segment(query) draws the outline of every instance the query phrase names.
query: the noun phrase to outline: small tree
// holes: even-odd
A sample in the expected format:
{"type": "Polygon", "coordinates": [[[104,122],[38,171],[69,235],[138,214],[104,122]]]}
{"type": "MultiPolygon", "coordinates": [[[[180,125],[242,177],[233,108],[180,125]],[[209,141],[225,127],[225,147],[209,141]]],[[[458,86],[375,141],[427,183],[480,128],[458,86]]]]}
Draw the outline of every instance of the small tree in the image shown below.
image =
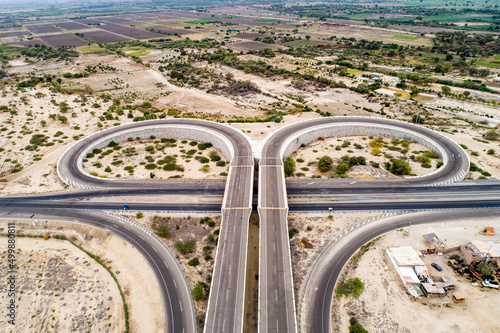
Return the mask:
{"type": "Polygon", "coordinates": [[[331,170],[333,165],[333,161],[331,157],[327,156],[322,156],[318,162],[318,168],[320,172],[326,172],[331,170]]]}
{"type": "Polygon", "coordinates": [[[491,274],[491,270],[490,267],[482,262],[480,262],[476,267],[477,273],[478,271],[482,276],[489,275],[491,274]]]}
{"type": "Polygon", "coordinates": [[[286,177],[290,177],[294,174],[296,166],[295,160],[291,157],[289,156],[284,158],[284,169],[285,175],[286,177]]]}
{"type": "Polygon", "coordinates": [[[164,238],[168,238],[170,235],[170,229],[168,225],[161,225],[158,227],[157,234],[157,235],[164,238]]]}
{"type": "Polygon", "coordinates": [[[394,159],[390,161],[392,162],[392,164],[390,168],[390,172],[396,175],[405,175],[410,174],[412,169],[408,162],[400,159],[394,159]]]}

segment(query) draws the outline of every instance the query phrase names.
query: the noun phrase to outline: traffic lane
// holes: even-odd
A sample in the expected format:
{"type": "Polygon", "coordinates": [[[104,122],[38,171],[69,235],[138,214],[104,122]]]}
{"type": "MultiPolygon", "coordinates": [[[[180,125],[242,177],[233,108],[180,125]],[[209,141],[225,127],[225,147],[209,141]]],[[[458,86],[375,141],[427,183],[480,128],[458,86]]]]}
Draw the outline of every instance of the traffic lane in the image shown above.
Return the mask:
{"type": "Polygon", "coordinates": [[[244,283],[246,268],[247,235],[248,233],[248,220],[252,209],[223,209],[223,226],[219,241],[216,257],[216,264],[213,275],[214,276],[211,289],[211,297],[209,307],[207,313],[206,332],[232,332],[241,331],[243,324],[244,296],[244,283]]]}
{"type": "Polygon", "coordinates": [[[286,225],[287,209],[260,209],[262,241],[261,246],[261,266],[260,279],[262,282],[259,288],[260,298],[261,304],[259,314],[260,330],[264,332],[291,332],[295,331],[295,311],[293,301],[293,291],[291,279],[291,269],[290,265],[288,235],[286,225]]]}
{"type": "Polygon", "coordinates": [[[143,255],[150,265],[155,274],[161,290],[165,309],[164,313],[167,332],[178,332],[183,330],[187,332],[197,332],[193,305],[189,295],[189,288],[178,263],[165,246],[156,241],[147,233],[133,225],[105,215],[92,212],[70,211],[61,211],[54,215],[54,211],[41,208],[31,208],[29,212],[13,210],[0,210],[0,218],[22,218],[29,219],[33,212],[37,218],[60,220],[86,224],[109,231],[127,241],[143,255]]]}
{"type": "Polygon", "coordinates": [[[248,166],[235,167],[231,167],[229,174],[230,179],[228,179],[224,201],[225,205],[224,208],[236,207],[243,208],[247,208],[251,207],[253,186],[253,165],[246,165],[248,166]]]}
{"type": "Polygon", "coordinates": [[[265,165],[261,165],[259,175],[262,179],[261,184],[265,187],[261,189],[261,207],[268,208],[286,208],[287,203],[286,196],[286,189],[283,182],[284,178],[283,171],[283,166],[265,165]]]}
{"type": "Polygon", "coordinates": [[[363,245],[382,234],[407,226],[412,225],[431,223],[437,223],[439,219],[456,220],[475,218],[481,218],[498,217],[500,210],[496,209],[461,210],[422,212],[390,217],[366,225],[356,229],[343,237],[331,247],[326,250],[326,254],[318,259],[309,275],[306,287],[307,303],[306,319],[304,317],[301,325],[305,332],[324,333],[330,332],[330,323],[331,305],[333,301],[333,293],[335,284],[345,265],[351,257],[363,245]]]}
{"type": "Polygon", "coordinates": [[[347,180],[335,179],[303,180],[292,180],[288,179],[286,182],[288,195],[292,195],[295,193],[304,193],[313,194],[328,191],[333,193],[352,194],[362,193],[364,191],[374,191],[382,193],[407,193],[430,192],[459,192],[459,193],[476,191],[493,192],[495,191],[500,192],[500,183],[491,184],[486,182],[482,184],[473,184],[469,185],[462,183],[454,183],[453,185],[431,186],[422,186],[418,185],[408,186],[402,186],[398,181],[384,180],[374,180],[368,183],[359,183],[358,180],[351,179],[347,180]]]}
{"type": "MultiPolygon", "coordinates": [[[[87,201],[65,200],[49,200],[45,201],[33,199],[28,200],[21,198],[14,198],[0,201],[0,209],[15,208],[21,209],[22,208],[30,209],[39,207],[55,209],[96,210],[114,210],[119,211],[123,210],[124,205],[122,202],[104,201],[87,201]]],[[[128,203],[129,210],[158,211],[182,211],[205,212],[220,212],[221,204],[216,202],[212,203],[196,203],[174,202],[129,202],[128,203]]]]}
{"type": "Polygon", "coordinates": [[[334,211],[351,211],[370,210],[374,211],[393,210],[409,210],[413,209],[417,210],[436,209],[476,208],[488,208],[500,206],[500,198],[494,199],[479,199],[439,200],[420,200],[371,202],[358,202],[360,201],[351,202],[289,202],[289,210],[294,212],[307,211],[328,211],[330,208],[334,211]]]}

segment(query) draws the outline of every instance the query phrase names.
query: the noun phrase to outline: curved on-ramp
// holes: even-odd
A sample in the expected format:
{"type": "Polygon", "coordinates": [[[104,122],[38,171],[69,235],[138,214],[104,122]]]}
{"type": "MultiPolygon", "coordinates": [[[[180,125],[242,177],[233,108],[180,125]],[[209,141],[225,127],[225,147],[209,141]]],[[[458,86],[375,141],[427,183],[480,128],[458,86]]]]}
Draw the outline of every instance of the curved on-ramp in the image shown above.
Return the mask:
{"type": "MultiPolygon", "coordinates": [[[[338,135],[375,135],[396,137],[417,142],[437,152],[443,160],[443,166],[427,176],[401,179],[392,182],[396,186],[443,184],[463,179],[468,172],[470,163],[467,155],[458,144],[438,133],[423,127],[393,120],[359,117],[331,117],[303,121],[286,126],[270,134],[265,140],[259,165],[259,185],[258,208],[260,218],[259,287],[259,302],[258,325],[260,332],[296,332],[297,328],[289,243],[287,218],[288,210],[287,196],[283,163],[283,158],[302,145],[316,140],[320,137],[330,137],[338,135]]],[[[357,187],[378,186],[387,180],[380,181],[358,181],[357,187]]]]}

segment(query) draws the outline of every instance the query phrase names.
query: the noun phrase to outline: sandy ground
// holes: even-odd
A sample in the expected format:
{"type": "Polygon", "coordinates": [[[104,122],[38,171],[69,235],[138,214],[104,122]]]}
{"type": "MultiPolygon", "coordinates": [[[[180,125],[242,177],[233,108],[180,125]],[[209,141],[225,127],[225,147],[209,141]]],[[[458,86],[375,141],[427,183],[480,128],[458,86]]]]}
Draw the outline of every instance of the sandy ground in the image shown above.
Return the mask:
{"type": "MultiPolygon", "coordinates": [[[[188,279],[191,289],[200,281],[205,283],[210,287],[216,250],[216,243],[208,238],[209,234],[214,234],[216,239],[220,228],[221,216],[216,214],[178,213],[174,215],[159,215],[149,212],[144,212],[143,217],[137,218],[135,213],[129,212],[120,214],[141,224],[155,232],[160,225],[168,225],[171,234],[163,240],[176,256],[184,271],[188,279]],[[174,244],[178,241],[185,241],[190,239],[195,240],[197,245],[192,253],[181,254],[176,248],[174,244]],[[200,264],[193,266],[187,263],[194,258],[198,258],[200,264]],[[206,222],[201,223],[200,220],[210,218],[213,224],[206,222]]],[[[205,295],[201,300],[195,302],[196,311],[198,316],[204,317],[208,303],[208,295],[205,295]]]]}
{"type": "MultiPolygon", "coordinates": [[[[226,177],[219,174],[228,171],[229,160],[220,151],[213,147],[203,150],[198,150],[198,146],[201,142],[190,140],[179,140],[175,143],[176,147],[162,147],[166,144],[162,144],[158,138],[154,140],[143,140],[128,142],[119,142],[121,150],[115,150],[110,154],[103,157],[97,154],[82,165],[88,173],[97,174],[102,177],[109,177],[134,178],[138,179],[150,177],[150,172],[155,172],[155,178],[162,179],[167,179],[171,177],[176,177],[194,179],[221,179],[226,177]],[[161,168],[166,164],[160,165],[157,163],[167,156],[172,157],[176,161],[168,163],[174,163],[183,169],[183,171],[165,171],[161,168]],[[210,159],[211,151],[218,155],[225,165],[223,166],[217,166],[215,161],[211,161],[207,163],[202,163],[194,157],[204,157],[210,159]],[[157,164],[157,168],[148,171],[144,166],[151,163],[157,164]],[[131,174],[123,168],[128,167],[134,168],[134,173],[131,174]],[[195,150],[197,153],[190,155],[185,155],[188,150],[195,150]],[[146,151],[147,146],[155,146],[154,150],[150,152],[146,151]],[[117,161],[123,161],[123,163],[116,166],[111,163],[117,161]],[[209,168],[202,169],[206,164],[209,168]],[[192,142],[197,144],[190,145],[192,142]],[[149,161],[145,158],[148,157],[149,161]]],[[[104,148],[103,152],[107,150],[112,148],[104,148]]]]}
{"type": "MultiPolygon", "coordinates": [[[[16,325],[11,327],[6,318],[7,304],[10,300],[6,293],[7,288],[6,284],[7,268],[5,264],[1,266],[3,280],[2,285],[3,290],[0,327],[2,331],[7,332],[13,329],[17,332],[32,332],[36,327],[36,331],[57,332],[85,332],[89,331],[98,332],[121,332],[125,329],[123,309],[123,303],[116,283],[108,272],[104,268],[82,251],[69,242],[64,240],[16,237],[16,245],[19,250],[17,254],[17,263],[19,267],[16,276],[18,287],[16,325]]],[[[7,247],[7,237],[1,237],[3,252],[7,247]]]]}
{"type": "Polygon", "coordinates": [[[500,321],[496,315],[499,311],[500,293],[496,290],[472,286],[468,280],[454,273],[443,256],[431,255],[423,257],[431,275],[438,281],[440,276],[449,275],[456,283],[455,290],[463,294],[467,299],[463,304],[456,304],[451,300],[452,290],[446,298],[425,298],[414,302],[405,294],[402,283],[394,268],[385,255],[384,250],[389,246],[397,246],[410,245],[419,250],[429,248],[422,235],[434,231],[447,247],[452,247],[474,239],[486,241],[498,241],[498,236],[477,235],[486,225],[500,228],[500,219],[490,220],[479,219],[474,221],[465,221],[449,223],[445,221],[434,224],[405,228],[405,232],[395,231],[389,233],[376,243],[372,249],[363,255],[356,269],[348,271],[348,277],[358,277],[365,282],[366,291],[356,300],[343,298],[338,302],[334,302],[334,311],[338,326],[337,330],[342,332],[347,331],[349,316],[356,316],[365,328],[371,332],[496,332],[500,326],[500,321]],[[440,273],[429,265],[434,261],[444,269],[440,273]],[[451,301],[451,308],[443,307],[442,302],[451,301]]]}
{"type": "MultiPolygon", "coordinates": [[[[162,298],[158,291],[159,287],[155,276],[149,265],[139,252],[122,239],[106,231],[74,223],[56,221],[38,221],[36,227],[29,221],[16,221],[17,230],[27,233],[44,234],[64,234],[85,249],[96,255],[100,256],[115,274],[125,295],[129,310],[130,332],[164,332],[164,316],[155,315],[163,308],[162,298]]],[[[80,275],[87,276],[94,276],[99,273],[86,266],[84,271],[82,266],[80,275]]],[[[84,293],[80,291],[74,298],[82,297],[87,303],[92,297],[92,291],[84,293]]],[[[114,301],[119,301],[119,310],[122,317],[123,310],[121,298],[118,292],[116,297],[112,295],[114,301]]],[[[104,285],[106,275],[116,285],[107,271],[102,279],[95,281],[96,285],[104,285]]],[[[45,241],[41,240],[37,247],[45,252],[45,241]]],[[[124,327],[116,327],[109,332],[124,332],[124,327]]],[[[81,257],[77,261],[83,263],[82,254],[76,256],[72,255],[64,258],[72,258],[81,257]]],[[[91,260],[86,260],[97,268],[102,269],[101,265],[93,264],[91,260]]],[[[6,220],[0,220],[4,228],[7,224],[6,220]]],[[[33,298],[25,298],[31,302],[33,298]]],[[[93,331],[97,331],[93,323],[93,331]]],[[[109,292],[106,292],[106,301],[109,292]]],[[[57,305],[62,308],[62,303],[57,305]]],[[[115,320],[111,320],[115,326],[115,320]]],[[[70,311],[74,311],[74,306],[70,311]]],[[[109,321],[105,321],[106,326],[109,321]]]]}
{"type": "MultiPolygon", "coordinates": [[[[363,178],[369,179],[374,178],[393,178],[398,177],[384,169],[384,163],[391,160],[385,156],[391,156],[398,159],[407,159],[412,169],[411,173],[417,176],[424,175],[436,169],[436,166],[440,159],[435,159],[431,160],[432,169],[423,168],[420,163],[408,158],[411,155],[416,155],[412,152],[421,151],[416,156],[430,150],[419,144],[411,142],[408,148],[402,148],[400,144],[395,145],[401,149],[407,149],[409,153],[403,154],[398,151],[391,151],[386,148],[380,148],[380,152],[379,156],[373,156],[372,149],[368,146],[371,139],[367,136],[351,136],[349,137],[331,137],[320,141],[316,141],[296,150],[290,157],[301,160],[305,162],[296,162],[296,177],[309,177],[318,175],[325,179],[334,176],[335,166],[340,162],[342,157],[346,155],[353,156],[361,156],[366,158],[367,165],[354,166],[347,174],[347,177],[360,179],[363,178]],[[334,161],[334,166],[333,170],[322,174],[318,169],[316,160],[324,156],[330,156],[334,161]],[[373,161],[380,164],[380,168],[375,168],[369,164],[373,161]],[[347,141],[350,146],[342,148],[342,144],[346,145],[347,141]],[[355,147],[355,144],[361,146],[361,149],[355,147]],[[337,146],[341,150],[336,150],[337,146]]],[[[384,138],[384,141],[391,146],[391,138],[384,138]]]]}
{"type": "Polygon", "coordinates": [[[325,247],[336,237],[349,227],[372,217],[379,216],[380,213],[368,212],[337,212],[334,214],[327,213],[319,214],[315,213],[301,214],[289,214],[288,220],[289,226],[289,230],[296,228],[299,232],[290,241],[290,251],[291,249],[294,289],[297,301],[295,305],[299,306],[301,300],[304,280],[313,262],[325,247]],[[298,242],[301,238],[312,244],[313,248],[304,248],[298,242]]]}

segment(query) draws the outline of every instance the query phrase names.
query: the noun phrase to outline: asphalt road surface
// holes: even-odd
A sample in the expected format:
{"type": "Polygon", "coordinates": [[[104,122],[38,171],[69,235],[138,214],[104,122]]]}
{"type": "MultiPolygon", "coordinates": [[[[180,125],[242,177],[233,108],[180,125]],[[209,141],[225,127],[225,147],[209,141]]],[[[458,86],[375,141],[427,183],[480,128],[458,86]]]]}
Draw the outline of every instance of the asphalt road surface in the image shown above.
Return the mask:
{"type": "MultiPolygon", "coordinates": [[[[112,231],[139,247],[150,262],[163,288],[166,318],[169,332],[194,332],[196,324],[192,307],[191,294],[179,266],[172,268],[165,256],[172,256],[167,250],[157,247],[160,243],[147,232],[122,228],[120,222],[102,215],[86,212],[82,210],[115,210],[123,207],[123,202],[81,200],[85,198],[96,197],[174,194],[185,195],[224,195],[222,206],[222,222],[205,325],[205,332],[240,332],[243,328],[244,302],[249,216],[252,209],[254,167],[251,147],[245,136],[237,131],[221,124],[187,119],[171,119],[136,123],[110,129],[96,134],[79,142],[63,155],[57,169],[63,179],[88,190],[19,197],[0,198],[0,217],[23,215],[28,211],[60,218],[73,219],[112,231]],[[85,149],[96,140],[128,130],[134,131],[161,126],[177,126],[189,126],[208,130],[226,138],[233,147],[234,153],[227,182],[213,181],[105,180],[92,177],[82,172],[79,166],[85,149]],[[179,290],[177,281],[182,280],[187,289],[179,290]]],[[[297,330],[290,259],[287,220],[288,210],[300,211],[351,210],[433,209],[456,208],[498,207],[499,184],[475,184],[464,186],[428,187],[424,185],[446,184],[468,170],[468,159],[460,147],[435,132],[408,124],[373,118],[338,117],[316,119],[290,125],[276,132],[265,144],[259,168],[258,211],[260,215],[259,331],[264,332],[293,332],[297,330]],[[286,139],[295,133],[321,124],[362,123],[372,124],[391,124],[429,137],[440,145],[447,155],[448,163],[431,176],[390,180],[353,181],[348,180],[300,181],[285,181],[282,163],[281,148],[286,139]],[[452,201],[445,199],[428,201],[420,200],[345,202],[332,201],[308,203],[297,202],[288,204],[286,187],[288,183],[290,196],[359,195],[369,196],[391,194],[449,193],[494,193],[497,197],[488,199],[473,198],[452,201]]],[[[167,211],[220,211],[221,203],[195,203],[127,202],[132,210],[167,211]]],[[[307,325],[318,325],[317,318],[307,318],[307,325]]],[[[314,333],[317,327],[311,326],[314,333]]]]}

